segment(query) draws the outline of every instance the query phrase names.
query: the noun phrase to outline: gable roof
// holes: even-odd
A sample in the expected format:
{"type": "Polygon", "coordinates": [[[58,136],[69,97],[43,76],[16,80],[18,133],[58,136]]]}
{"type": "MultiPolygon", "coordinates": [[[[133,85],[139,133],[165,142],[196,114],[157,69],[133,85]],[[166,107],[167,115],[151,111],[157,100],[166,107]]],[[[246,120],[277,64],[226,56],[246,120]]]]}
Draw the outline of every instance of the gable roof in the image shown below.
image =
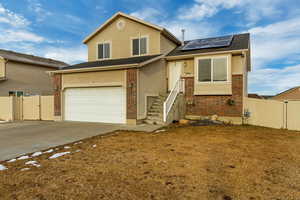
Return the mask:
{"type": "Polygon", "coordinates": [[[121,12],[118,12],[110,18],[104,23],[99,27],[92,33],[83,40],[84,45],[85,44],[97,34],[108,25],[118,17],[121,16],[129,19],[139,23],[155,29],[159,31],[164,35],[175,43],[177,44],[181,44],[181,42],[171,33],[166,29],[164,28],[153,24],[137,18],[126,14],[121,12]]]}
{"type": "MultiPolygon", "coordinates": [[[[175,49],[168,54],[167,56],[181,56],[193,54],[197,54],[215,52],[235,51],[236,50],[249,50],[250,46],[250,34],[248,33],[244,33],[246,34],[239,34],[233,35],[233,37],[232,41],[230,45],[226,47],[219,47],[207,48],[192,50],[182,50],[183,46],[180,46],[175,49]]],[[[186,44],[191,41],[185,41],[185,45],[186,44]]]]}
{"type": "Polygon", "coordinates": [[[293,87],[289,89],[277,94],[274,96],[272,97],[276,97],[290,92],[296,89],[300,89],[300,86],[295,86],[297,87],[293,87]]]}
{"type": "Polygon", "coordinates": [[[1,49],[0,50],[0,57],[1,57],[7,60],[12,61],[29,64],[38,65],[53,68],[58,68],[63,67],[69,65],[65,63],[60,61],[46,58],[35,56],[27,54],[20,53],[12,51],[1,49]]]}

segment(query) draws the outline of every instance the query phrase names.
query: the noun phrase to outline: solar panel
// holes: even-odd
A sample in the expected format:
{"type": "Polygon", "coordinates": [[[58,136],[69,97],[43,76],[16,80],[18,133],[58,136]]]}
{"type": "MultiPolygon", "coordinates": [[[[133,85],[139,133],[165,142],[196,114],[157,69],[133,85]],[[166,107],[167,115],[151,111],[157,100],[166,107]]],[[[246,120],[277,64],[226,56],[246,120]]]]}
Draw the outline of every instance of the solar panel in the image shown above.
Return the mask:
{"type": "Polygon", "coordinates": [[[230,45],[232,41],[233,37],[232,35],[230,36],[217,37],[213,38],[199,39],[190,41],[185,45],[183,46],[182,50],[192,50],[208,48],[223,47],[231,46],[230,45]]]}

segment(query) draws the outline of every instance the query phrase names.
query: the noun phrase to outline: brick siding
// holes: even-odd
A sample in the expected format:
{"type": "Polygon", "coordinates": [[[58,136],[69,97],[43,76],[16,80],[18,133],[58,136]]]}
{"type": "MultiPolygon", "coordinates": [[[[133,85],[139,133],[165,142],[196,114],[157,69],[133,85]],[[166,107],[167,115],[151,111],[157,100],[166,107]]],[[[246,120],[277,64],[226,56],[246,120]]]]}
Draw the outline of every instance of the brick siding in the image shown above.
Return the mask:
{"type": "Polygon", "coordinates": [[[128,69],[126,74],[127,76],[127,114],[127,119],[137,119],[137,69],[128,69]]]}
{"type": "Polygon", "coordinates": [[[194,96],[194,77],[185,77],[185,96],[187,104],[186,105],[186,115],[192,115],[209,116],[215,114],[219,116],[236,117],[241,117],[243,112],[243,75],[232,75],[232,95],[200,95],[194,96]],[[230,99],[234,100],[235,104],[233,105],[228,105],[227,101],[230,99]]]}
{"type": "Polygon", "coordinates": [[[61,74],[55,74],[53,77],[54,93],[54,115],[57,116],[61,116],[61,95],[62,83],[61,74]]]}

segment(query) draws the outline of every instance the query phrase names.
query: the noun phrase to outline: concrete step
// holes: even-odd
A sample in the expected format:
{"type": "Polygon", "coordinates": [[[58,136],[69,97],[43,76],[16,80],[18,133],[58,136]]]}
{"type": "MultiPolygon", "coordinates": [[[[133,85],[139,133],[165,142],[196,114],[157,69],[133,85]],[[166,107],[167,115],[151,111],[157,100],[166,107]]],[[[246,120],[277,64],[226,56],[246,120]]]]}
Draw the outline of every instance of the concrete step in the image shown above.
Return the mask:
{"type": "Polygon", "coordinates": [[[162,121],[161,122],[163,121],[163,117],[161,116],[162,117],[158,116],[147,116],[147,119],[154,121],[160,121],[158,122],[162,121]]]}
{"type": "Polygon", "coordinates": [[[154,125],[158,124],[156,125],[163,125],[166,123],[162,122],[156,121],[145,119],[147,120],[144,120],[145,123],[154,125]]]}
{"type": "Polygon", "coordinates": [[[158,111],[154,111],[156,112],[149,112],[148,111],[147,116],[155,116],[162,117],[163,115],[163,113],[158,111]]]}

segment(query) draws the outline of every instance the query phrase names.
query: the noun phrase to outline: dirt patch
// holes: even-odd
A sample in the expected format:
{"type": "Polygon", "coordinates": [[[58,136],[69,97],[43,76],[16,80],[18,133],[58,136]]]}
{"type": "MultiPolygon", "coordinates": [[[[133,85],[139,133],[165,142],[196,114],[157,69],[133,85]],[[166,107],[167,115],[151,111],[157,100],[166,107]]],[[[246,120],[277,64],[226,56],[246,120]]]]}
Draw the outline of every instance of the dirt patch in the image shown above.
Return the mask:
{"type": "Polygon", "coordinates": [[[25,162],[34,159],[16,161],[12,163],[0,163],[6,166],[8,170],[0,171],[0,199],[90,199],[218,199],[222,200],[239,199],[300,199],[300,133],[296,132],[248,126],[190,126],[172,128],[156,133],[119,132],[103,137],[94,137],[76,145],[68,144],[72,148],[65,149],[61,148],[57,151],[34,158],[41,167],[30,166],[28,171],[20,171],[25,167],[25,162]],[[48,159],[53,153],[69,151],[72,153],[54,159],[48,159]]]}

